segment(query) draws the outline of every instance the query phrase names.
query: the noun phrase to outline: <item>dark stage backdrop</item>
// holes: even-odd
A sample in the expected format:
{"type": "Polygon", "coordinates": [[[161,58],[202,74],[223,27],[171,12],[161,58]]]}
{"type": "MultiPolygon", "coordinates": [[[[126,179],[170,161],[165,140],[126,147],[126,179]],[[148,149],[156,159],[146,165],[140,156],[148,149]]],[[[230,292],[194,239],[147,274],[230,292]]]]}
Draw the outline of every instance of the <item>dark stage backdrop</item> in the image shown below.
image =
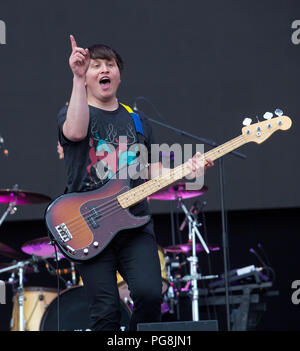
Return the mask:
{"type": "MultiPolygon", "coordinates": [[[[1,177],[0,188],[9,188],[16,184],[21,188],[55,197],[63,192],[66,180],[63,161],[59,160],[56,151],[57,134],[56,127],[56,114],[70,97],[72,82],[72,75],[68,65],[70,52],[69,33],[73,34],[80,46],[86,47],[97,42],[104,42],[117,49],[124,58],[126,65],[119,93],[119,100],[132,105],[137,96],[144,96],[151,100],[161,116],[145,101],[138,101],[138,107],[152,118],[164,121],[179,129],[222,143],[240,134],[242,120],[246,117],[262,119],[263,112],[280,108],[293,119],[292,129],[287,132],[278,132],[262,145],[249,144],[238,150],[247,155],[246,161],[232,156],[225,156],[226,194],[226,206],[230,210],[298,207],[300,200],[298,183],[299,167],[297,152],[300,142],[297,138],[297,121],[299,110],[300,45],[297,30],[300,17],[300,4],[298,0],[224,1],[220,0],[198,1],[158,1],[118,0],[105,2],[101,1],[56,1],[13,0],[0,3],[1,36],[0,55],[0,133],[9,151],[9,157],[0,156],[1,177]]],[[[209,189],[203,198],[207,201],[207,209],[213,211],[220,210],[219,171],[217,166],[207,172],[206,183],[209,189]]],[[[195,143],[195,141],[177,135],[161,127],[153,126],[159,143],[195,143]]],[[[12,219],[42,219],[45,206],[23,206],[12,219]]],[[[154,213],[167,212],[171,209],[169,203],[151,202],[154,213]]]]}

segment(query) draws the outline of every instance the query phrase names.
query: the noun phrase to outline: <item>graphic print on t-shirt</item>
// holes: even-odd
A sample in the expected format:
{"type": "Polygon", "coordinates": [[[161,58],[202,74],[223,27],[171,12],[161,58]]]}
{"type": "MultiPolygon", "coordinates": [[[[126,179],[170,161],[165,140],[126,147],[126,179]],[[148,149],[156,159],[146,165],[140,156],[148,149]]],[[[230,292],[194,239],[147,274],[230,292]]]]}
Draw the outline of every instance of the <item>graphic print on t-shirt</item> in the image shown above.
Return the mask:
{"type": "Polygon", "coordinates": [[[87,171],[93,184],[98,185],[106,183],[121,167],[135,163],[137,158],[138,146],[132,148],[131,145],[136,144],[137,139],[133,124],[129,123],[125,127],[118,129],[113,124],[109,123],[105,128],[105,138],[100,138],[98,131],[99,130],[96,125],[96,121],[93,121],[91,128],[91,136],[89,140],[89,158],[90,162],[87,167],[87,171]]]}

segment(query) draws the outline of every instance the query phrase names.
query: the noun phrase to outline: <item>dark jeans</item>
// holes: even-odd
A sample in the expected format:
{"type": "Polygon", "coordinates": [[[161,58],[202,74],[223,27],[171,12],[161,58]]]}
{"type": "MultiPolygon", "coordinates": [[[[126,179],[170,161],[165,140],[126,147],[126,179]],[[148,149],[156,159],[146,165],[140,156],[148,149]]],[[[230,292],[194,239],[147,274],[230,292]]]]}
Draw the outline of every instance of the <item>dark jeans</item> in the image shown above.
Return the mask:
{"type": "Polygon", "coordinates": [[[130,296],[133,301],[134,305],[130,323],[130,330],[136,330],[137,323],[152,322],[159,322],[161,319],[162,288],[161,271],[157,245],[153,229],[152,221],[144,227],[120,232],[101,253],[92,260],[77,265],[78,271],[82,278],[89,302],[90,314],[93,330],[120,330],[120,320],[121,316],[120,307],[120,301],[116,276],[117,269],[129,286],[130,296]]]}

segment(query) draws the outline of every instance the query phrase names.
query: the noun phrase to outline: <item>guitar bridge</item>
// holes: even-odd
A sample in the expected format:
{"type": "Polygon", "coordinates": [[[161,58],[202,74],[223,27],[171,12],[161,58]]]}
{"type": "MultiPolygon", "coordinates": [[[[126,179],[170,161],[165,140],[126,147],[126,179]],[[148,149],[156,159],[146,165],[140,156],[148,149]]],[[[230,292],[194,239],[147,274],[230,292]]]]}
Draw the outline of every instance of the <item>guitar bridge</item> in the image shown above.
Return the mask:
{"type": "Polygon", "coordinates": [[[64,243],[72,239],[72,236],[70,232],[65,224],[66,223],[63,223],[55,227],[59,236],[64,243]]]}

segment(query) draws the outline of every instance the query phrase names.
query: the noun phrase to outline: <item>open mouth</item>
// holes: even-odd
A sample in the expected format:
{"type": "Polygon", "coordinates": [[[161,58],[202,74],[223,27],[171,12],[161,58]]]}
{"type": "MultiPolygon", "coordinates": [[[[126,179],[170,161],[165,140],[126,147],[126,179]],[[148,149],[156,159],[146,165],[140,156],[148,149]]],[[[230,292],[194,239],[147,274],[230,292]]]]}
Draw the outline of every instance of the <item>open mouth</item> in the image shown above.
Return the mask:
{"type": "Polygon", "coordinates": [[[100,82],[99,82],[102,88],[109,88],[111,80],[109,79],[111,78],[105,77],[104,77],[100,79],[100,82]]]}

